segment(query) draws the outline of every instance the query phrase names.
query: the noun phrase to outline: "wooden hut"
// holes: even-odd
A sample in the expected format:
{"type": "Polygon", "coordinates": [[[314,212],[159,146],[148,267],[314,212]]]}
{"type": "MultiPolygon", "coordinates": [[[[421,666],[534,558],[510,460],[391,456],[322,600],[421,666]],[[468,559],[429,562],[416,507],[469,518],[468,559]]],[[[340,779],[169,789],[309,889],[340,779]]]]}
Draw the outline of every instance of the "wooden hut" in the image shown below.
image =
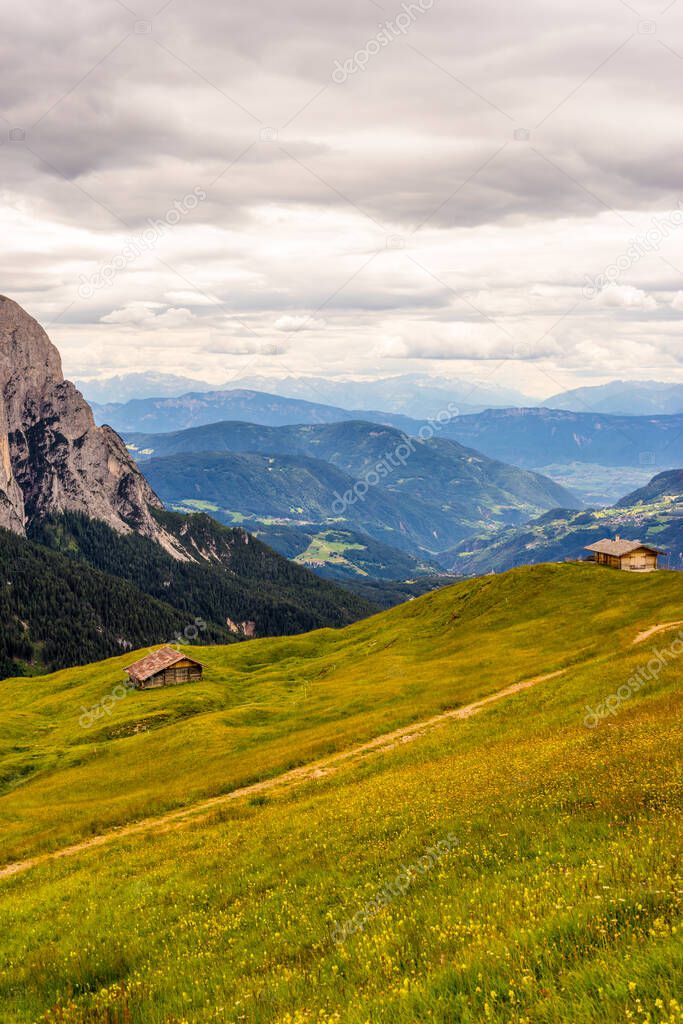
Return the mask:
{"type": "Polygon", "coordinates": [[[660,555],[665,554],[661,549],[637,540],[624,540],[618,537],[614,540],[605,539],[587,547],[586,550],[594,554],[594,559],[598,564],[624,571],[637,572],[651,572],[658,569],[660,555]]]}
{"type": "Polygon", "coordinates": [[[201,663],[170,647],[165,647],[154,652],[126,668],[131,683],[134,687],[139,689],[159,687],[200,680],[203,674],[203,667],[201,663]]]}

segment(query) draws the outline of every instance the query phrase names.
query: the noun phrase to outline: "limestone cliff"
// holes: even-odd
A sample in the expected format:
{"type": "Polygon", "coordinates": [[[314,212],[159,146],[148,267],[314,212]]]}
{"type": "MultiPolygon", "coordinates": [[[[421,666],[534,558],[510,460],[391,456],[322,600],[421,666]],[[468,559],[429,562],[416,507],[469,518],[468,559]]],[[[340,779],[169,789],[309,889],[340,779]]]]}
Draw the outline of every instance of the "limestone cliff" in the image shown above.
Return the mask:
{"type": "Polygon", "coordinates": [[[175,542],[161,529],[150,511],[162,505],[144,478],[119,437],[110,427],[96,427],[91,408],[73,384],[64,379],[59,353],[40,325],[12,300],[0,296],[0,526],[22,534],[32,522],[52,513],[76,511],[103,521],[122,533],[134,530],[155,539],[178,557],[175,542]]]}

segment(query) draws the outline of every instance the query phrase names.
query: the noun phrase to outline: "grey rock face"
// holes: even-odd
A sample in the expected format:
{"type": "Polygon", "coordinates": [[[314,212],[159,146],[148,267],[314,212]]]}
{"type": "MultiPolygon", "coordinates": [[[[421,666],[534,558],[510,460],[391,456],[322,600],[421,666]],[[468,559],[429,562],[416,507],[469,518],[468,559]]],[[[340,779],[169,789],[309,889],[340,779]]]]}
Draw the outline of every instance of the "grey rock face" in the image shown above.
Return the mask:
{"type": "Polygon", "coordinates": [[[121,533],[135,530],[161,542],[167,548],[175,546],[154,520],[149,508],[162,507],[117,434],[110,427],[96,427],[91,409],[74,385],[64,379],[59,353],[39,324],[12,300],[0,296],[0,526],[22,534],[31,522],[53,512],[76,511],[104,521],[121,533]]]}

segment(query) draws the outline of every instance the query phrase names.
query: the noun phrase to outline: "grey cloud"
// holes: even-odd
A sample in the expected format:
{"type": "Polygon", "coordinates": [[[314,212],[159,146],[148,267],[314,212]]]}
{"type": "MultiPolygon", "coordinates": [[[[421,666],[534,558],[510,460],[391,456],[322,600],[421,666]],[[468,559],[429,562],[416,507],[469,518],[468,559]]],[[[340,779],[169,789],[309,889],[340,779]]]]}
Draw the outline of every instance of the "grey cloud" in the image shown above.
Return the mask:
{"type": "MultiPolygon", "coordinates": [[[[385,2],[382,11],[367,0],[326,5],[307,0],[218,5],[208,0],[175,0],[156,18],[153,0],[136,0],[134,16],[112,0],[87,5],[36,1],[7,19],[2,38],[4,128],[0,128],[0,153],[7,247],[0,260],[4,290],[54,316],[74,301],[79,276],[116,255],[129,232],[139,232],[195,186],[206,189],[207,197],[148,257],[135,262],[103,295],[71,307],[59,323],[79,329],[133,303],[156,302],[193,311],[187,334],[195,339],[226,311],[261,322],[281,314],[312,315],[321,304],[343,329],[402,336],[401,326],[469,317],[458,297],[476,290],[500,292],[510,316],[559,314],[566,299],[541,301],[529,291],[540,280],[570,291],[603,260],[591,231],[605,234],[605,263],[625,244],[608,240],[616,225],[625,241],[631,229],[619,216],[673,208],[683,168],[670,131],[680,118],[680,82],[683,29],[680,18],[661,15],[653,0],[640,0],[638,17],[621,5],[554,5],[528,0],[509,8],[491,0],[469,5],[440,0],[343,84],[332,82],[332,68],[364,46],[402,6],[385,2]],[[454,271],[447,288],[405,261],[380,257],[361,272],[362,261],[399,234],[408,254],[425,247],[424,263],[439,274],[454,271]],[[165,294],[196,289],[217,296],[223,310],[165,299],[165,294]],[[8,140],[10,125],[27,129],[26,145],[8,140]],[[646,18],[656,19],[656,33],[638,30],[646,18]],[[492,252],[476,242],[484,236],[501,249],[492,252]],[[261,135],[263,126],[279,130],[276,139],[261,135]],[[578,253],[571,264],[562,258],[567,247],[578,253]],[[521,127],[531,131],[529,141],[513,135],[521,127]],[[135,30],[147,18],[151,32],[135,30]],[[62,228],[62,248],[52,240],[62,228]]],[[[656,295],[660,309],[637,311],[643,322],[668,318],[657,290],[680,290],[675,271],[654,259],[624,282],[656,295]]],[[[585,313],[598,332],[631,330],[636,312],[592,306],[585,313]]],[[[432,358],[423,342],[405,358],[432,358]]],[[[476,341],[460,349],[462,358],[476,358],[476,341]]],[[[683,267],[683,254],[666,257],[683,267]]],[[[670,359],[667,340],[658,349],[670,359]]]]}

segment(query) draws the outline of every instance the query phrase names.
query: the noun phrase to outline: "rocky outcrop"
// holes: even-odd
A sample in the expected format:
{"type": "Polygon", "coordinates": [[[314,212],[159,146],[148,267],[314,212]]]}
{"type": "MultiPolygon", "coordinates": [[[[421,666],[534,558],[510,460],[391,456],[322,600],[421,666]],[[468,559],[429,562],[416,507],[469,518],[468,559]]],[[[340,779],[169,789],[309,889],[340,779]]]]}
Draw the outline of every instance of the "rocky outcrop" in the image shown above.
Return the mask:
{"type": "Polygon", "coordinates": [[[150,509],[163,507],[140,472],[119,436],[109,427],[96,427],[91,409],[76,387],[63,376],[60,355],[40,325],[12,300],[0,296],[0,526],[24,534],[31,523],[48,515],[67,511],[78,512],[103,521],[122,534],[134,530],[156,540],[178,557],[177,545],[159,526],[150,509]]]}

